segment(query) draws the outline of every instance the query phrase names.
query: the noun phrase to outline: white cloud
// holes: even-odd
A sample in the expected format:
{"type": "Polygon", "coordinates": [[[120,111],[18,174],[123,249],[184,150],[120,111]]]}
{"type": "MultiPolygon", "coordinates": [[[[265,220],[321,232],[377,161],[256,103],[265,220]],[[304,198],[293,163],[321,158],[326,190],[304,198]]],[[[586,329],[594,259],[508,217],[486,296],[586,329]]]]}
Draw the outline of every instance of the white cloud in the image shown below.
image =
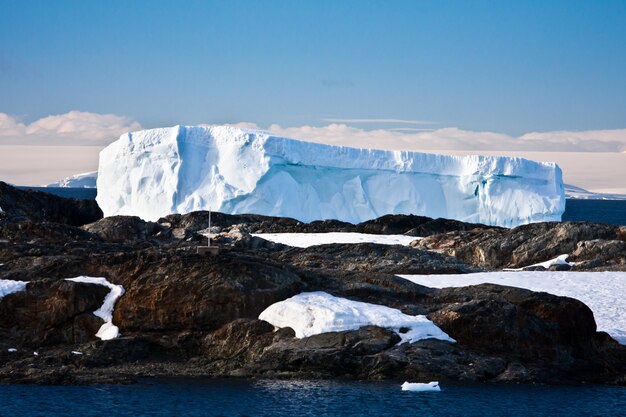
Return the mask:
{"type": "Polygon", "coordinates": [[[22,123],[16,118],[4,113],[0,113],[0,144],[39,145],[105,145],[115,140],[123,133],[142,129],[140,124],[127,117],[110,114],[104,114],[76,111],[71,111],[60,115],[53,115],[39,119],[29,124],[22,123]]]}
{"type": "MultiPolygon", "coordinates": [[[[516,137],[504,134],[486,131],[470,131],[452,127],[429,130],[420,130],[409,128],[365,129],[342,123],[333,123],[322,127],[312,126],[284,127],[274,124],[265,129],[278,135],[314,142],[348,146],[400,150],[422,150],[426,151],[439,150],[487,151],[602,152],[626,152],[626,129],[583,131],[532,132],[516,137]]],[[[235,126],[251,128],[260,128],[254,123],[239,123],[235,126]]]]}
{"type": "Polygon", "coordinates": [[[430,124],[434,123],[429,121],[415,120],[411,120],[391,118],[325,118],[321,120],[323,121],[333,123],[348,123],[362,124],[366,123],[379,124],[385,124],[389,123],[400,124],[413,124],[417,125],[430,124]]]}

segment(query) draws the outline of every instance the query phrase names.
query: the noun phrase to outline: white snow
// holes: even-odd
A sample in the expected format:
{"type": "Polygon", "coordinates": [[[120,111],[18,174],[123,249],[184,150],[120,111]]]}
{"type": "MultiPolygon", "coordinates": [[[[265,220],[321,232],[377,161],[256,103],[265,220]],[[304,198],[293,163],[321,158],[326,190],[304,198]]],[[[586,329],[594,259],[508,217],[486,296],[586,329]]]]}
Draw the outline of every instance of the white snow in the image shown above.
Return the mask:
{"type": "Polygon", "coordinates": [[[0,279],[0,300],[5,296],[15,292],[24,291],[28,282],[20,281],[8,280],[0,279]]]}
{"type": "Polygon", "coordinates": [[[97,170],[96,171],[88,172],[74,175],[52,183],[45,185],[45,187],[77,188],[96,188],[97,173],[98,174],[97,170]]]}
{"type": "Polygon", "coordinates": [[[410,383],[406,381],[401,385],[402,391],[407,391],[426,392],[441,391],[440,387],[437,381],[433,381],[428,383],[410,383]]]}
{"type": "Polygon", "coordinates": [[[511,227],[530,222],[560,220],[565,207],[561,169],[555,164],[517,158],[470,155],[463,157],[410,152],[361,149],[304,142],[275,136],[267,132],[224,126],[177,126],[127,133],[100,152],[97,184],[97,201],[105,215],[136,215],[147,220],[155,220],[167,214],[206,210],[210,205],[217,211],[233,214],[251,213],[295,218],[305,222],[322,219],[335,219],[356,223],[388,214],[414,214],[511,227]]]}
{"type": "Polygon", "coordinates": [[[355,330],[365,326],[372,325],[393,329],[402,338],[401,343],[408,342],[412,343],[422,339],[433,338],[454,342],[449,336],[423,315],[414,316],[406,315],[399,310],[384,306],[349,300],[344,298],[336,297],[324,292],[308,292],[299,294],[280,302],[271,305],[259,315],[259,320],[264,320],[277,327],[291,327],[295,332],[298,339],[322,333],[355,330]],[[404,333],[400,333],[401,327],[409,330],[404,333]]]}
{"type": "Polygon", "coordinates": [[[106,278],[81,276],[74,278],[67,278],[68,281],[96,284],[106,286],[111,289],[105,298],[102,306],[94,312],[94,315],[101,318],[105,323],[100,328],[96,334],[96,336],[103,340],[109,340],[119,336],[119,328],[112,323],[113,310],[117,299],[124,294],[124,288],[120,285],[111,284],[106,278]]]}
{"type": "Polygon", "coordinates": [[[569,255],[564,254],[552,259],[547,261],[534,264],[520,268],[504,268],[503,271],[522,271],[527,268],[535,267],[540,266],[547,269],[554,265],[567,265],[572,266],[576,264],[574,262],[567,262],[569,255]]]}
{"type": "Polygon", "coordinates": [[[13,353],[17,352],[17,349],[15,348],[8,348],[7,351],[11,353],[13,353]]]}
{"type": "Polygon", "coordinates": [[[352,244],[359,243],[374,243],[388,245],[407,245],[411,242],[421,238],[412,236],[400,235],[380,235],[345,232],[330,232],[328,233],[271,233],[251,234],[254,236],[273,242],[301,248],[306,248],[311,246],[338,243],[348,243],[352,244]]]}
{"type": "Polygon", "coordinates": [[[79,351],[71,351],[72,354],[77,355],[83,355],[83,353],[79,351]]]}
{"type": "Polygon", "coordinates": [[[522,272],[498,272],[443,275],[398,275],[420,285],[437,288],[452,287],[458,287],[488,283],[524,288],[534,291],[540,291],[562,296],[578,299],[587,305],[593,312],[599,332],[605,331],[621,344],[626,344],[626,272],[583,272],[561,271],[524,271],[522,272]]]}

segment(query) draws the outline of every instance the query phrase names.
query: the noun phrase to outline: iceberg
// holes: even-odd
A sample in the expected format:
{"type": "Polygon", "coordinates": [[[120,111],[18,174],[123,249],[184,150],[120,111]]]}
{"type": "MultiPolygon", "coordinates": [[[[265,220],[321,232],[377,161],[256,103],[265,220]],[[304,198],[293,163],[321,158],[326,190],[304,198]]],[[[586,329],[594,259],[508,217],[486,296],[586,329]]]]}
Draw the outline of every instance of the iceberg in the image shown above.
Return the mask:
{"type": "Polygon", "coordinates": [[[356,223],[388,214],[412,214],[509,227],[531,222],[560,220],[565,207],[565,200],[561,169],[554,163],[536,162],[520,158],[471,155],[462,157],[403,151],[390,151],[326,145],[279,137],[263,131],[224,126],[176,126],[127,133],[101,151],[97,179],[97,201],[105,215],[135,215],[153,221],[169,214],[211,209],[230,214],[250,213],[294,218],[304,222],[326,219],[335,219],[356,223]]]}
{"type": "Polygon", "coordinates": [[[96,188],[97,171],[93,171],[91,172],[83,173],[74,175],[52,183],[45,185],[45,187],[70,188],[96,188]]]}

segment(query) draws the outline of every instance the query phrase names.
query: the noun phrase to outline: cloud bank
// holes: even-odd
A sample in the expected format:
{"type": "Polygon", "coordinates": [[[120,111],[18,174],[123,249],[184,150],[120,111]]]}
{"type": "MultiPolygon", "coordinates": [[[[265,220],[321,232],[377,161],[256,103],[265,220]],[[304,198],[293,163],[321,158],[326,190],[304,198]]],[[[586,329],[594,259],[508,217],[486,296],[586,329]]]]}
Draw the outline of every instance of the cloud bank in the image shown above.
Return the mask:
{"type": "Polygon", "coordinates": [[[110,114],[104,114],[76,111],[71,111],[60,115],[53,115],[39,119],[29,124],[22,123],[16,118],[5,113],[0,113],[0,145],[107,145],[125,132],[143,129],[140,124],[127,117],[110,114]]]}
{"type": "MultiPolygon", "coordinates": [[[[265,128],[254,123],[237,123],[231,125],[266,130],[275,134],[301,140],[338,145],[399,150],[438,151],[459,151],[478,152],[485,151],[554,152],[626,152],[626,129],[577,131],[530,132],[517,137],[489,131],[470,131],[453,127],[433,129],[423,129],[406,126],[429,123],[424,121],[396,119],[324,119],[328,124],[324,126],[309,126],[285,127],[275,124],[265,128]],[[390,127],[369,129],[357,124],[378,123],[385,121],[390,127]]],[[[0,113],[0,145],[90,145],[105,146],[118,138],[122,133],[142,129],[141,124],[125,116],[75,111],[71,111],[65,114],[48,116],[27,124],[8,114],[0,113]]]]}
{"type": "MultiPolygon", "coordinates": [[[[270,126],[265,130],[278,135],[314,142],[348,146],[400,150],[425,150],[501,151],[585,152],[626,152],[626,129],[579,131],[534,132],[515,137],[504,134],[486,131],[469,131],[453,127],[430,130],[399,128],[392,128],[368,130],[343,123],[333,123],[326,126],[317,126],[284,127],[275,124],[270,126]]],[[[254,123],[239,123],[234,125],[250,128],[261,128],[254,123]]]]}

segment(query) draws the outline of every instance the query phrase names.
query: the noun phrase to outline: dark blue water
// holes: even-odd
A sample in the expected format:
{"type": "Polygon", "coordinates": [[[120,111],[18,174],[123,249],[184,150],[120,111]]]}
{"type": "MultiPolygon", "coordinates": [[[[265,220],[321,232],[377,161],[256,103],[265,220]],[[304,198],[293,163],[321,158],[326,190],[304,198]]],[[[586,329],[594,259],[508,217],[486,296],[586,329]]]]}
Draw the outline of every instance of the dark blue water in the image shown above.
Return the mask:
{"type": "Polygon", "coordinates": [[[582,221],[601,222],[622,225],[626,225],[626,200],[586,200],[566,199],[566,209],[562,217],[562,221],[582,221]]]}
{"type": "Polygon", "coordinates": [[[128,386],[0,386],[0,416],[9,416],[172,416],[406,416],[410,415],[433,416],[501,416],[508,415],[531,416],[626,416],[626,389],[618,387],[558,387],[523,385],[442,385],[442,392],[402,392],[398,383],[310,381],[182,380],[156,380],[128,386]]]}

